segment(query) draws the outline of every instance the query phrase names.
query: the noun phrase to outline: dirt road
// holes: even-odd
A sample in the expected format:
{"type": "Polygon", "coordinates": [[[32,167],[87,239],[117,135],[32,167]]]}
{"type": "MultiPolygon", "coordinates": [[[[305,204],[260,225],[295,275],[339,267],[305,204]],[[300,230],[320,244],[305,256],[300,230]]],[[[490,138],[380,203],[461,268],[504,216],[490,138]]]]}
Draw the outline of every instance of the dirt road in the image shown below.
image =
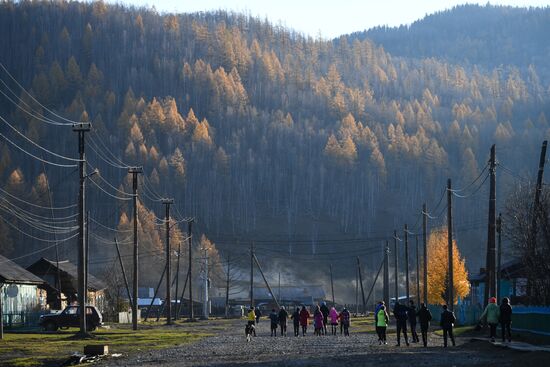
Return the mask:
{"type": "Polygon", "coordinates": [[[444,349],[442,345],[442,338],[434,334],[430,335],[429,348],[424,348],[417,344],[413,344],[409,347],[396,347],[395,335],[389,335],[388,345],[379,345],[375,334],[367,333],[353,334],[349,337],[339,336],[313,336],[312,330],[306,337],[294,337],[291,330],[286,337],[270,337],[268,320],[259,323],[257,330],[257,337],[247,344],[244,334],[244,321],[239,320],[231,323],[231,327],[201,341],[181,347],[143,353],[119,360],[112,360],[104,364],[112,366],[154,365],[173,366],[313,366],[329,367],[340,366],[352,367],[357,366],[486,366],[514,366],[521,362],[522,367],[541,365],[541,361],[550,361],[550,354],[537,355],[521,353],[497,348],[485,342],[470,342],[470,339],[457,338],[457,346],[444,349]]]}

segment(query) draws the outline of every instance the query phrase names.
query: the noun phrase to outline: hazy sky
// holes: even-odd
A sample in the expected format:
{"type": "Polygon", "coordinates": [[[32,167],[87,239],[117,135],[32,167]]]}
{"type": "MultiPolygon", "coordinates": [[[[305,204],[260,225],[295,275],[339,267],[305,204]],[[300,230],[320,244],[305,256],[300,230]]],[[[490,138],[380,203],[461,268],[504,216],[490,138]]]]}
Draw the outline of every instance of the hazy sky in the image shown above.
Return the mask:
{"type": "MultiPolygon", "coordinates": [[[[326,38],[332,38],[339,35],[363,30],[380,25],[388,25],[392,26],[410,23],[436,11],[444,10],[465,2],[478,3],[474,1],[432,0],[274,0],[270,1],[260,0],[116,0],[109,0],[113,2],[120,2],[128,4],[154,6],[161,12],[192,12],[222,9],[249,13],[254,16],[267,17],[271,22],[292,28],[300,32],[315,36],[319,34],[326,38]]],[[[519,6],[550,6],[550,0],[492,0],[490,4],[495,4],[519,6]]],[[[485,4],[487,0],[479,2],[485,4]]]]}

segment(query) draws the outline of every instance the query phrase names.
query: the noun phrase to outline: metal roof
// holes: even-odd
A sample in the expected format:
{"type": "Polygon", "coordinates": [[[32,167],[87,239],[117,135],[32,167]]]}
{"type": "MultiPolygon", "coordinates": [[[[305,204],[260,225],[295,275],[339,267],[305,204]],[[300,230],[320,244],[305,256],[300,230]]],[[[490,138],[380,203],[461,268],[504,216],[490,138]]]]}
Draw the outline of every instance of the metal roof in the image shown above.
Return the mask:
{"type": "Polygon", "coordinates": [[[14,262],[1,255],[0,256],[0,282],[5,283],[35,284],[43,284],[44,280],[33,274],[24,268],[20,266],[14,262]]]}
{"type": "MultiPolygon", "coordinates": [[[[40,263],[47,265],[49,270],[47,274],[43,275],[55,275],[56,273],[57,264],[59,264],[59,270],[75,280],[78,279],[78,269],[76,265],[72,263],[67,260],[59,261],[51,260],[44,258],[42,258],[27,268],[33,271],[40,265],[40,263]]],[[[94,276],[88,273],[88,289],[96,291],[105,289],[106,287],[103,282],[98,279],[94,276]]]]}

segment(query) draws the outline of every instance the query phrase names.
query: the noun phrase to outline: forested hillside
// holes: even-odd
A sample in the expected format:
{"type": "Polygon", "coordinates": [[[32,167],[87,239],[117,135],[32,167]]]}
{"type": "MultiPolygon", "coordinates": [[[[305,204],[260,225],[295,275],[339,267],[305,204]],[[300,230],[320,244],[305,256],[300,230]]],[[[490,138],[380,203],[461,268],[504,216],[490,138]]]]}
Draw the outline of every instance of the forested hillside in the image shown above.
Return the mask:
{"type": "MultiPolygon", "coordinates": [[[[248,245],[255,238],[260,260],[293,268],[292,261],[307,261],[318,268],[334,260],[338,277],[355,274],[350,265],[357,254],[377,268],[387,236],[406,222],[416,232],[422,202],[427,202],[434,226],[444,221],[442,195],[448,176],[457,189],[473,182],[486,166],[490,145],[496,142],[498,162],[515,174],[534,177],[540,143],[549,133],[549,85],[539,78],[539,61],[524,69],[526,54],[546,55],[549,32],[539,30],[517,55],[489,53],[500,68],[496,69],[465,42],[449,60],[420,47],[393,54],[394,47],[353,36],[330,40],[313,39],[251,17],[224,12],[191,14],[160,14],[155,11],[95,3],[26,1],[0,3],[0,62],[35,99],[28,95],[1,69],[0,115],[34,142],[65,157],[78,157],[77,137],[70,126],[56,126],[40,120],[56,119],[44,107],[69,120],[90,121],[94,129],[86,137],[90,173],[96,166],[101,171],[88,186],[88,208],[97,224],[91,223],[92,265],[113,264],[113,247],[104,241],[116,234],[101,225],[119,229],[124,252],[128,254],[131,181],[124,165],[143,165],[144,177],[140,182],[141,245],[145,254],[162,249],[161,207],[158,197],[174,197],[180,217],[196,217],[195,233],[208,235],[224,256],[231,252],[245,264],[248,245]]],[[[4,139],[0,139],[0,179],[2,191],[47,208],[51,188],[53,206],[64,207],[76,203],[78,177],[74,169],[51,166],[32,158],[4,139]]],[[[466,266],[476,269],[485,261],[487,188],[479,180],[461,194],[476,193],[455,203],[454,214],[458,245],[466,258],[466,266]]],[[[52,245],[32,239],[16,230],[18,220],[6,209],[0,213],[0,253],[14,257],[52,245]]],[[[57,163],[61,160],[37,149],[2,120],[0,130],[3,135],[35,155],[57,163]]],[[[519,178],[498,173],[498,205],[519,178]]],[[[472,42],[485,42],[467,23],[460,30],[472,42]]],[[[503,30],[488,36],[496,46],[509,34],[502,23],[503,30]]],[[[433,44],[449,42],[445,32],[429,32],[433,44]]],[[[72,241],[63,245],[63,256],[74,256],[72,241]]],[[[32,236],[53,239],[37,229],[24,228],[32,236]]],[[[163,262],[150,255],[151,270],[163,262]]],[[[514,31],[514,42],[521,43],[525,35],[514,31]]],[[[398,49],[399,42],[410,42],[405,37],[389,42],[398,49]]],[[[314,268],[302,267],[297,272],[315,274],[314,268]]],[[[143,274],[153,286],[158,276],[143,274]]],[[[531,10],[534,17],[547,11],[531,10]]],[[[37,256],[53,256],[51,250],[37,256]]],[[[47,209],[39,215],[50,217],[47,209]]]]}
{"type": "Polygon", "coordinates": [[[387,27],[377,27],[367,31],[354,33],[351,37],[361,39],[368,38],[381,45],[392,55],[419,58],[437,58],[471,67],[476,65],[487,70],[514,65],[526,73],[533,64],[539,77],[547,83],[550,79],[550,69],[547,61],[550,54],[550,40],[547,35],[550,34],[550,8],[520,8],[504,6],[482,6],[469,4],[457,6],[452,9],[432,14],[407,26],[391,28],[387,27]]]}

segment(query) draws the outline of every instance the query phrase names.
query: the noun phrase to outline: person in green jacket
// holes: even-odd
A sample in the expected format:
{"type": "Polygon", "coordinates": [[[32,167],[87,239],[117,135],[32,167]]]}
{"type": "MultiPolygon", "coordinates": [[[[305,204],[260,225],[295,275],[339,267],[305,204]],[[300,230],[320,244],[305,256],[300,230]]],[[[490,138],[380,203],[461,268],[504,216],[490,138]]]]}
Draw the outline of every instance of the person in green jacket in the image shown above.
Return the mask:
{"type": "Polygon", "coordinates": [[[496,302],[496,297],[491,297],[488,304],[480,318],[480,320],[485,319],[490,328],[490,334],[491,342],[495,342],[496,334],[496,330],[499,323],[500,315],[500,309],[496,302]]]}
{"type": "Polygon", "coordinates": [[[386,331],[389,319],[389,317],[386,311],[386,309],[385,305],[382,305],[376,315],[376,331],[378,335],[379,339],[379,345],[383,344],[387,344],[386,337],[386,331]]]}

